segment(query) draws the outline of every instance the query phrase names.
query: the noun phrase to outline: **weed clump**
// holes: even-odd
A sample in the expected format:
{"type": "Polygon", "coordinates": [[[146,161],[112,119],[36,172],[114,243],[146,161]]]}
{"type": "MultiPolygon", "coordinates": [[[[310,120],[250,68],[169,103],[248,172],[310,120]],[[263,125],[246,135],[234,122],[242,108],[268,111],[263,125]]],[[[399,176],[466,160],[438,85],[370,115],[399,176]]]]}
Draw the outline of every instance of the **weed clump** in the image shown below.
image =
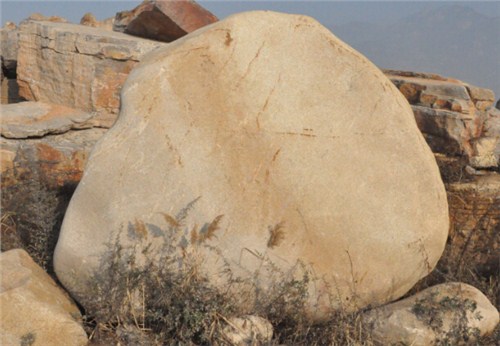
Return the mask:
{"type": "Polygon", "coordinates": [[[58,239],[59,231],[73,188],[63,188],[58,190],[48,187],[36,173],[17,184],[2,189],[1,200],[2,209],[1,250],[6,251],[16,248],[23,248],[28,252],[35,262],[49,273],[53,272],[52,263],[53,253],[58,239]]]}
{"type": "MultiPolygon", "coordinates": [[[[265,254],[254,253],[262,262],[261,270],[270,274],[268,290],[259,288],[259,274],[242,279],[233,273],[230,266],[218,252],[205,242],[217,236],[223,214],[201,226],[187,227],[184,221],[196,202],[197,198],[174,216],[161,212],[168,228],[158,233],[159,227],[135,220],[129,224],[127,232],[120,232],[107,245],[107,251],[100,261],[100,267],[89,280],[85,292],[79,292],[79,300],[85,308],[85,317],[88,331],[92,339],[103,340],[108,335],[127,345],[150,345],[188,344],[201,345],[227,344],[227,340],[219,332],[228,325],[231,318],[246,315],[249,311],[242,307],[242,301],[253,301],[251,313],[269,319],[275,330],[273,344],[316,345],[331,344],[339,341],[338,345],[371,344],[362,341],[358,336],[365,337],[365,333],[356,333],[363,328],[358,314],[339,313],[331,317],[333,321],[320,325],[314,325],[307,310],[308,292],[312,277],[305,265],[299,263],[287,273],[282,272],[265,254]],[[196,251],[202,246],[219,254],[225,267],[221,272],[228,278],[227,287],[217,289],[211,286],[209,278],[202,273],[196,251]],[[164,241],[160,248],[153,249],[153,243],[146,243],[147,235],[154,233],[164,241]],[[130,246],[124,246],[123,236],[128,237],[130,246]],[[248,287],[251,298],[246,297],[248,287]],[[353,328],[346,326],[352,322],[353,328]]],[[[282,238],[282,223],[270,228],[270,247],[282,238]]]]}

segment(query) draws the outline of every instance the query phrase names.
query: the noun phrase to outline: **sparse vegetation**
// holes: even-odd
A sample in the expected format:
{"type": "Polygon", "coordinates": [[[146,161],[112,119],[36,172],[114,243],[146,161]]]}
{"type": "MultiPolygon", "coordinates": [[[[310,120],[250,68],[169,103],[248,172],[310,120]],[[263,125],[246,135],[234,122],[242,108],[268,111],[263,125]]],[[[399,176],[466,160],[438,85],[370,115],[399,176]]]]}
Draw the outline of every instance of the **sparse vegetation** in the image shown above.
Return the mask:
{"type": "Polygon", "coordinates": [[[32,167],[21,174],[23,178],[21,183],[10,185],[6,187],[2,186],[1,203],[2,207],[1,232],[1,250],[5,251],[15,248],[22,248],[26,250],[37,264],[50,273],[53,273],[52,262],[53,253],[58,239],[59,231],[66,208],[74,188],[61,188],[57,189],[49,187],[39,175],[36,167],[32,167]]]}
{"type": "Polygon", "coordinates": [[[21,336],[20,342],[20,346],[30,346],[34,344],[36,340],[36,334],[31,332],[30,332],[21,336]]]}
{"type": "MultiPolygon", "coordinates": [[[[197,201],[195,200],[174,216],[162,213],[168,227],[162,235],[165,242],[162,247],[160,258],[154,256],[151,244],[136,241],[134,246],[124,247],[121,241],[122,231],[108,245],[108,250],[101,260],[99,269],[89,282],[90,286],[78,296],[86,308],[85,315],[87,329],[93,340],[109,338],[127,345],[159,345],[182,344],[201,345],[226,344],[219,332],[231,317],[244,315],[245,311],[241,311],[234,295],[225,294],[236,287],[254,287],[257,303],[254,307],[254,313],[268,319],[274,326],[275,332],[272,344],[315,345],[371,345],[368,332],[364,330],[359,313],[336,312],[328,323],[313,325],[306,311],[310,274],[305,266],[300,263],[288,273],[281,272],[265,255],[261,254],[262,264],[274,273],[271,289],[263,293],[251,278],[244,282],[234,276],[228,265],[224,274],[229,278],[227,290],[217,290],[210,286],[208,278],[199,272],[199,264],[193,252],[186,256],[186,238],[190,238],[192,246],[197,247],[216,235],[222,215],[207,223],[198,231],[198,227],[189,230],[184,224],[187,215],[197,201]],[[293,275],[300,271],[302,276],[293,275]]],[[[136,219],[126,236],[142,240],[147,239],[141,235],[147,231],[147,224],[136,219]]],[[[268,229],[273,242],[279,241],[282,223],[268,229]]]]}
{"type": "MultiPolygon", "coordinates": [[[[197,259],[186,254],[186,244],[208,247],[207,242],[216,237],[224,215],[219,215],[209,222],[186,229],[185,220],[197,201],[198,197],[175,215],[160,213],[168,227],[159,236],[166,240],[159,259],[146,242],[155,230],[138,218],[108,244],[108,251],[102,259],[101,266],[84,297],[86,329],[96,345],[118,344],[127,345],[157,345],[182,344],[194,345],[225,344],[217,333],[230,317],[241,314],[231,295],[224,294],[209,285],[209,280],[199,272],[197,259]],[[124,247],[119,240],[124,234],[137,245],[124,247]]],[[[308,297],[307,286],[313,276],[302,266],[302,277],[286,275],[274,267],[265,254],[255,254],[271,269],[278,273],[270,292],[257,292],[259,304],[255,308],[257,314],[268,319],[274,326],[273,345],[375,345],[368,327],[363,324],[361,312],[351,313],[342,310],[332,313],[328,322],[314,326],[307,317],[305,306],[308,297]]],[[[40,179],[29,179],[24,184],[2,191],[2,251],[18,247],[24,247],[40,265],[50,272],[53,251],[69,194],[61,195],[43,185],[40,179]]],[[[460,249],[461,256],[456,256],[456,245],[452,236],[440,261],[431,274],[419,282],[406,296],[414,294],[428,287],[445,282],[462,282],[470,284],[482,291],[498,309],[500,293],[499,273],[479,273],[473,263],[463,256],[466,250],[460,249]]],[[[439,300],[418,301],[413,311],[433,328],[440,328],[440,319],[432,307],[436,304],[443,309],[474,312],[473,303],[469,301],[439,300]]],[[[476,336],[477,332],[467,327],[463,314],[457,312],[455,327],[441,337],[440,345],[451,345],[458,341],[466,342],[470,336],[476,336]]],[[[286,223],[282,221],[269,227],[268,249],[272,249],[286,237],[286,223]]],[[[477,345],[494,345],[500,338],[500,331],[498,326],[493,334],[479,339],[477,345]]],[[[235,287],[243,283],[227,269],[229,284],[235,287]]],[[[31,345],[34,335],[28,334],[22,339],[23,345],[31,345]]]]}
{"type": "Polygon", "coordinates": [[[476,302],[469,299],[463,299],[459,297],[451,297],[447,296],[438,298],[438,292],[433,292],[427,296],[416,301],[412,308],[412,312],[416,315],[418,319],[422,321],[438,334],[437,346],[456,345],[469,342],[469,341],[478,339],[480,335],[479,329],[470,327],[468,322],[469,318],[468,313],[473,314],[472,318],[479,320],[483,318],[477,310],[476,302]],[[443,322],[444,316],[450,314],[452,322],[447,331],[443,331],[443,322]]]}

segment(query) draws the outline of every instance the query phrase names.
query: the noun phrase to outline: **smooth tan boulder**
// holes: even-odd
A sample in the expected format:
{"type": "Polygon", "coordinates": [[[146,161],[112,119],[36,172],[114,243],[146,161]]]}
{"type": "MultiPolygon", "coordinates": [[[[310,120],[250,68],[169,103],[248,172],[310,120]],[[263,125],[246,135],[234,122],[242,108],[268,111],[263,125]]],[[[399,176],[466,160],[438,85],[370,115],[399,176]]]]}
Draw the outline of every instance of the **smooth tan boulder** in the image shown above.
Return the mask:
{"type": "Polygon", "coordinates": [[[0,290],[0,345],[56,345],[83,346],[87,344],[87,336],[81,324],[81,314],[76,306],[61,288],[56,285],[50,276],[37,265],[24,250],[18,249],[0,253],[0,271],[1,275],[0,290]]]}
{"type": "Polygon", "coordinates": [[[168,243],[183,248],[181,260],[197,259],[197,273],[206,274],[212,284],[226,291],[227,281],[237,278],[251,282],[254,294],[239,290],[236,295],[239,300],[252,299],[259,305],[259,294],[269,293],[275,285],[294,278],[308,284],[307,308],[318,321],[334,309],[344,307],[351,310],[385,303],[401,296],[433,269],[443,250],[448,232],[448,210],[445,192],[434,157],[417,127],[410,105],[387,78],[369,61],[309,17],[267,12],[249,12],[235,15],[199,30],[145,57],[129,76],[122,91],[122,108],[116,124],[96,145],[66,214],[55,254],[55,269],[59,278],[70,291],[76,294],[85,291],[86,281],[99,269],[99,260],[118,233],[123,244],[159,243],[165,233],[168,243]]]}

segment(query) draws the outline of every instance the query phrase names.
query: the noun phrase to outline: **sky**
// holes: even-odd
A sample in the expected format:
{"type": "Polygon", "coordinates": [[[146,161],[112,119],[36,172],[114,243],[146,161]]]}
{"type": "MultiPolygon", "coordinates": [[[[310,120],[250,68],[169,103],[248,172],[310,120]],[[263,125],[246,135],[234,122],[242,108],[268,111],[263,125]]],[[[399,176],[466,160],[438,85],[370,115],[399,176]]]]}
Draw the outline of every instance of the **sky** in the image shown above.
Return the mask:
{"type": "MultiPolygon", "coordinates": [[[[376,23],[391,21],[422,10],[452,3],[459,3],[472,8],[479,13],[491,16],[500,16],[500,1],[494,1],[345,1],[292,1],[288,0],[268,1],[200,0],[199,3],[221,19],[233,13],[251,10],[271,10],[289,13],[304,14],[314,17],[325,26],[340,25],[354,21],[362,21],[376,23]]],[[[47,16],[56,15],[66,18],[71,22],[78,23],[81,17],[87,12],[91,12],[100,20],[114,16],[116,12],[134,8],[142,1],[105,0],[101,1],[85,1],[71,0],[61,1],[33,0],[29,1],[19,0],[12,1],[6,0],[1,0],[0,12],[1,26],[7,21],[18,23],[32,13],[37,12],[47,16]]]]}

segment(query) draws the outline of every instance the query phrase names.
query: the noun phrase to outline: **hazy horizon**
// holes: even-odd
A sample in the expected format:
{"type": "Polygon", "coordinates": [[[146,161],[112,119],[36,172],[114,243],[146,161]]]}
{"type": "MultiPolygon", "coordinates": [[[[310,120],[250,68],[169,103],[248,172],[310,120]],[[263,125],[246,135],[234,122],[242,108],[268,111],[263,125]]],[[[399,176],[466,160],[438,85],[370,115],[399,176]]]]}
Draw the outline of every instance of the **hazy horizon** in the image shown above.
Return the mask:
{"type": "MultiPolygon", "coordinates": [[[[270,10],[312,16],[325,26],[345,24],[351,22],[385,23],[423,10],[437,8],[443,5],[457,4],[468,7],[483,15],[490,17],[500,17],[500,2],[496,1],[346,1],[302,1],[279,0],[271,1],[258,0],[250,1],[199,0],[198,3],[213,13],[220,19],[239,12],[254,10],[270,10]]],[[[91,12],[100,20],[114,16],[117,12],[134,8],[142,2],[141,0],[113,0],[99,1],[91,0],[87,1],[77,0],[0,0],[0,26],[4,25],[6,21],[11,21],[17,24],[31,14],[37,12],[47,16],[56,15],[67,19],[73,23],[77,23],[85,13],[91,12]]]]}

